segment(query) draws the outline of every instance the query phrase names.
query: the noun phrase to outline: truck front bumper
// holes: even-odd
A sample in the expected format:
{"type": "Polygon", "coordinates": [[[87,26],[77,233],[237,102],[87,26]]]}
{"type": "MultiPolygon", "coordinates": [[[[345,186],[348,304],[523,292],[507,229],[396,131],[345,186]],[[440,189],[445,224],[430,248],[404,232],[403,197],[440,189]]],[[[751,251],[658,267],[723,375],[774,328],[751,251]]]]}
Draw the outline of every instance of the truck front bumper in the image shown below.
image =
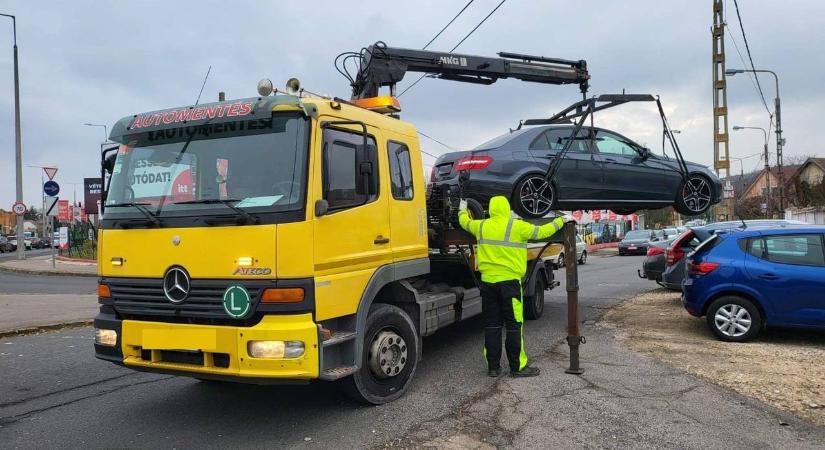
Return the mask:
{"type": "Polygon", "coordinates": [[[118,320],[114,315],[100,314],[95,320],[95,329],[114,330],[117,334],[117,342],[113,347],[95,343],[96,357],[138,370],[212,379],[222,379],[241,382],[262,383],[292,380],[305,380],[317,378],[319,373],[319,326],[313,322],[311,313],[289,315],[267,315],[257,324],[251,327],[241,327],[183,324],[129,320],[118,320]],[[249,341],[300,341],[304,343],[304,354],[294,358],[256,358],[249,355],[248,346],[249,341]]]}

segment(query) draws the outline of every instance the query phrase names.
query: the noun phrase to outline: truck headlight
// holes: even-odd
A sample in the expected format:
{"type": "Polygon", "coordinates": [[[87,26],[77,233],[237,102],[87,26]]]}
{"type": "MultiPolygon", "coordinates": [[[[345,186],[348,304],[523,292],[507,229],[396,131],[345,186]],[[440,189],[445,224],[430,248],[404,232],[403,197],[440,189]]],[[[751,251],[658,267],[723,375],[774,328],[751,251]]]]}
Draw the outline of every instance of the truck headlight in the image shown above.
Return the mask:
{"type": "Polygon", "coordinates": [[[117,331],[109,329],[95,329],[95,343],[100,345],[112,347],[116,346],[117,342],[117,331]]]}
{"type": "Polygon", "coordinates": [[[269,358],[273,359],[292,358],[297,358],[303,355],[305,350],[305,346],[303,341],[248,341],[247,346],[248,353],[251,357],[258,358],[269,358]]]}

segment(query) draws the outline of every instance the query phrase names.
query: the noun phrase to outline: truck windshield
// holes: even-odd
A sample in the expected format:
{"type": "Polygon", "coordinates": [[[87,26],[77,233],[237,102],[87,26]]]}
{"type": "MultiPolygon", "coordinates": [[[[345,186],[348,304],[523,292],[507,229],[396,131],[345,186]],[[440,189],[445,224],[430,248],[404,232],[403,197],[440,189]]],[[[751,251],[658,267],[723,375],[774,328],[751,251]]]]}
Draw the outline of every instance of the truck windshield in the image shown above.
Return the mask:
{"type": "Polygon", "coordinates": [[[306,119],[299,114],[275,114],[273,118],[201,125],[195,127],[167,129],[126,136],[119,149],[113,168],[106,201],[105,219],[145,218],[147,212],[156,218],[236,214],[256,214],[300,210],[304,206],[308,141],[306,119]]]}

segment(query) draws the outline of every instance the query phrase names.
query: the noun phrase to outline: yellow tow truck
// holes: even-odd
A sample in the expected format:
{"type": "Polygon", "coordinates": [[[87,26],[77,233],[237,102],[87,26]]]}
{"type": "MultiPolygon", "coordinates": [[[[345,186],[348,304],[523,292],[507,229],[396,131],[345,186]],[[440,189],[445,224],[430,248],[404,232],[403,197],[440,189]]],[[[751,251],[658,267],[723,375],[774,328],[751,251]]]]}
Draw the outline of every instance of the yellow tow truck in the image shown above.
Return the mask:
{"type": "MultiPolygon", "coordinates": [[[[96,357],[137,370],[188,376],[209,381],[231,381],[263,384],[342,380],[355,398],[375,405],[394,400],[405,392],[422,356],[422,337],[481,312],[478,275],[475,269],[472,237],[455,227],[456,192],[429,193],[424,179],[418,135],[414,125],[399,119],[394,87],[406,71],[427,72],[458,81],[489,82],[508,77],[554,84],[579,83],[584,91],[588,77],[585,63],[509,54],[494,58],[390,48],[380,42],[359,55],[361,63],[350,100],[318,96],[301,89],[296,79],[289,80],[287,93],[274,89],[267,79],[258,84],[258,97],[181,107],[128,116],[116,123],[109,139],[119,144],[101,154],[102,177],[106,178],[98,252],[100,313],[94,320],[96,357]],[[382,86],[390,86],[390,96],[376,95],[382,86]]],[[[527,318],[538,318],[544,309],[544,290],[555,285],[552,272],[533,249],[525,285],[527,318]]]]}

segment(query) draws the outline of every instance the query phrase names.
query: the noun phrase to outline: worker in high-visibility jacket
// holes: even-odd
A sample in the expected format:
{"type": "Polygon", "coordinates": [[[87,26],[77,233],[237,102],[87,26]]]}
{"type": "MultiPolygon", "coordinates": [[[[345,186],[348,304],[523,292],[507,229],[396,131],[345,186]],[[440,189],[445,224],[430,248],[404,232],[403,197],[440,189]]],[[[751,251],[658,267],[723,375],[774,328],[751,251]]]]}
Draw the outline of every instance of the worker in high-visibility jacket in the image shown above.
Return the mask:
{"type": "Polygon", "coordinates": [[[469,217],[464,199],[460,202],[459,223],[462,228],[475,236],[478,246],[478,267],[481,274],[482,313],[485,324],[484,354],[487,360],[489,377],[498,377],[501,373],[500,363],[502,350],[502,327],[506,330],[506,353],[509,363],[511,376],[520,377],[537,376],[540,369],[529,366],[523,342],[523,314],[521,282],[526,272],[528,240],[546,239],[561,229],[566,221],[573,221],[572,216],[559,217],[542,226],[536,226],[522,220],[512,218],[509,201],[503,196],[495,196],[490,201],[488,211],[491,218],[482,220],[473,220],[469,217]]]}

